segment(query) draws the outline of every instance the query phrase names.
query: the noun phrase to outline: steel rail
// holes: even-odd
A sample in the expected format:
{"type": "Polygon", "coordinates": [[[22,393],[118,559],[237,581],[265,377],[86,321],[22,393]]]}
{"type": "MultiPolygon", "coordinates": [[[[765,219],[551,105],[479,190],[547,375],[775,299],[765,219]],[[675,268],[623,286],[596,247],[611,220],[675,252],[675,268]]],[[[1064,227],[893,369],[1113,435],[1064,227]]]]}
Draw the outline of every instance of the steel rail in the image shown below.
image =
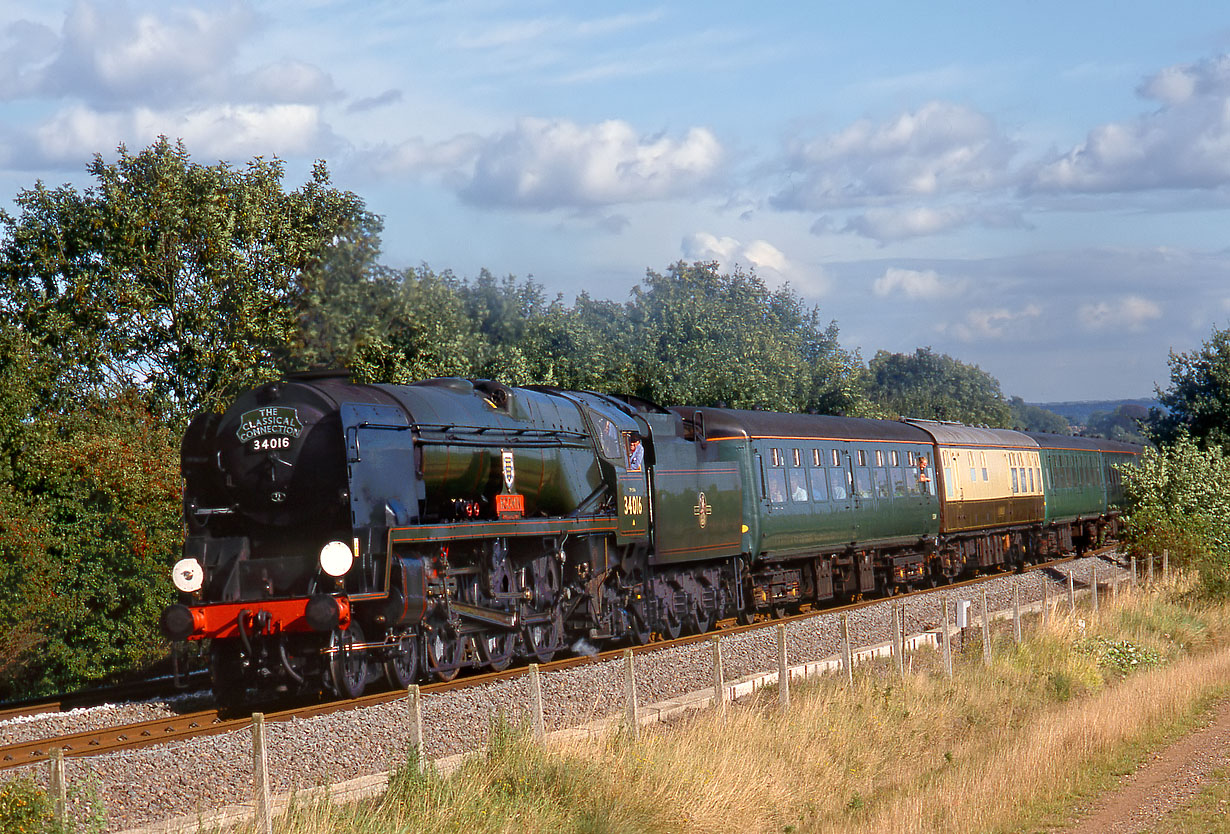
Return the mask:
{"type": "MultiPolygon", "coordinates": [[[[36,763],[48,758],[51,748],[59,747],[66,757],[88,756],[246,729],[251,723],[250,716],[226,718],[217,710],[206,710],[174,717],[64,735],[0,747],[0,770],[36,763]]],[[[981,583],[1018,572],[1010,569],[932,588],[917,589],[894,596],[858,600],[838,606],[817,608],[787,617],[739,625],[732,619],[722,620],[714,631],[628,647],[635,653],[652,652],[709,640],[716,634],[736,634],[826,615],[856,610],[890,600],[944,592],[981,583]]],[[[408,697],[404,690],[378,692],[355,699],[310,704],[267,713],[265,723],[282,722],[393,702],[408,697]]],[[[502,671],[473,674],[450,681],[423,685],[420,690],[424,695],[474,687],[497,681],[514,679],[527,674],[527,665],[502,671]]],[[[540,671],[549,672],[609,661],[621,657],[626,648],[617,648],[590,655],[579,655],[540,664],[540,671]]],[[[1073,561],[1077,556],[1073,555],[1026,567],[1021,572],[1042,570],[1073,561]]],[[[1114,546],[1084,553],[1080,557],[1101,556],[1114,551],[1114,546]]]]}

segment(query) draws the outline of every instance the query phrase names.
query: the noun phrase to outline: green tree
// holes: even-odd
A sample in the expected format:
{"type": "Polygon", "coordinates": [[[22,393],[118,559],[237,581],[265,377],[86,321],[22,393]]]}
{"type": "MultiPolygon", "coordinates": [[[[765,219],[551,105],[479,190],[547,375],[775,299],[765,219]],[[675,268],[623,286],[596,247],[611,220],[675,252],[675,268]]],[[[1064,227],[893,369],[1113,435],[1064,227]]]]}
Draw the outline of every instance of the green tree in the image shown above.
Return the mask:
{"type": "Polygon", "coordinates": [[[312,273],[338,241],[372,228],[360,198],[332,187],[324,164],[318,162],[308,183],[292,193],[282,190],[283,163],[256,158],[239,170],[223,162],[209,167],[192,162],[182,143],[171,144],[165,137],[134,156],[121,146],[114,164],[97,155],[88,170],[95,183],[81,192],[69,185],[49,190],[40,183],[16,196],[17,216],[0,212],[0,313],[36,342],[65,359],[58,372],[59,388],[103,395],[136,387],[145,392],[152,406],[180,417],[227,400],[237,389],[277,375],[276,356],[295,340],[304,295],[303,276],[312,273]]]}
{"type": "Polygon", "coordinates": [[[1041,432],[1064,435],[1070,435],[1071,431],[1067,419],[1056,413],[1044,408],[1028,404],[1020,397],[1014,395],[1009,402],[1009,406],[1011,413],[1011,427],[1020,431],[1041,432]]]}
{"type": "Polygon", "coordinates": [[[166,423],[150,414],[136,391],[65,413],[51,412],[24,423],[21,433],[22,453],[14,458],[0,499],[0,640],[39,651],[13,664],[0,687],[10,694],[62,691],[108,679],[157,657],[162,649],[157,630],[158,614],[172,596],[166,571],[180,545],[178,437],[166,423]]]}
{"type": "Polygon", "coordinates": [[[1166,411],[1154,410],[1150,416],[1150,433],[1159,443],[1170,444],[1185,433],[1205,445],[1230,447],[1230,329],[1216,329],[1200,348],[1189,353],[1169,353],[1170,385],[1166,390],[1157,389],[1158,399],[1166,411]]]}
{"type": "Polygon", "coordinates": [[[837,413],[858,410],[857,385],[851,384],[856,362],[836,345],[836,327],[820,328],[817,311],[807,309],[789,287],[771,292],[757,275],[740,271],[720,274],[717,263],[673,264],[664,275],[650,270],[642,284],[634,288],[627,306],[633,350],[637,352],[630,392],[666,404],[724,405],[737,408],[797,411],[820,408],[837,413]]]}
{"type": "Polygon", "coordinates": [[[1090,437],[1097,437],[1146,445],[1148,441],[1142,433],[1141,426],[1149,418],[1149,410],[1143,406],[1132,404],[1120,404],[1112,412],[1095,411],[1091,413],[1081,434],[1090,437]]]}
{"type": "Polygon", "coordinates": [[[1009,427],[1012,421],[1011,411],[1001,392],[998,380],[976,366],[966,364],[944,354],[935,354],[930,347],[916,349],[914,354],[895,354],[880,350],[869,364],[871,399],[889,414],[928,419],[944,420],[994,427],[1009,427]]]}
{"type": "Polygon", "coordinates": [[[1123,477],[1127,506],[1127,535],[1137,553],[1159,553],[1165,548],[1178,563],[1190,565],[1198,569],[1204,591],[1217,597],[1230,593],[1230,462],[1220,446],[1201,448],[1193,438],[1181,434],[1171,443],[1158,449],[1146,448],[1137,466],[1123,468],[1123,477]]]}

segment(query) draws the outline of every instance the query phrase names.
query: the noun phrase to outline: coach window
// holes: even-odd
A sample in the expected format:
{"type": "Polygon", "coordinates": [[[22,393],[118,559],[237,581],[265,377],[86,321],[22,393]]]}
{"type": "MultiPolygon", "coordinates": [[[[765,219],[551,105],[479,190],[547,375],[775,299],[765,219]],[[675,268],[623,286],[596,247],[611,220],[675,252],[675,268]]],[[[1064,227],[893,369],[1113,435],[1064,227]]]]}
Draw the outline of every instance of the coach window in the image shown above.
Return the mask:
{"type": "Polygon", "coordinates": [[[848,472],[843,469],[829,469],[830,496],[834,501],[843,501],[847,499],[848,495],[848,472]]]}
{"type": "Polygon", "coordinates": [[[799,448],[795,448],[791,450],[792,467],[787,473],[789,493],[793,502],[805,502],[809,500],[806,482],[806,474],[802,468],[802,453],[799,448]]]}
{"type": "Polygon", "coordinates": [[[980,455],[980,459],[982,479],[985,483],[989,480],[986,462],[986,455],[983,451],[980,455]]]}
{"type": "Polygon", "coordinates": [[[1018,483],[1018,472],[1016,468],[1012,468],[1011,470],[1012,489],[1012,493],[1015,494],[1019,492],[1018,483]]]}
{"type": "MultiPolygon", "coordinates": [[[[877,467],[872,472],[875,489],[875,493],[877,497],[886,499],[891,497],[889,477],[887,468],[877,467]]],[[[882,458],[881,454],[877,453],[877,456],[882,458]]]]}
{"type": "Polygon", "coordinates": [[[822,451],[818,449],[813,449],[812,464],[810,474],[811,479],[812,497],[814,501],[826,501],[828,497],[828,481],[827,472],[823,465],[824,460],[822,451]]]}
{"type": "Polygon", "coordinates": [[[1031,468],[1027,469],[1029,480],[1029,489],[1030,493],[1036,492],[1035,488],[1034,470],[1031,468]]]}
{"type": "Polygon", "coordinates": [[[804,470],[800,468],[798,469],[792,468],[787,471],[788,481],[788,485],[792,501],[801,503],[809,500],[806,482],[806,474],[804,470]]]}
{"type": "Polygon", "coordinates": [[[860,467],[865,467],[867,464],[867,456],[865,450],[860,449],[856,451],[857,459],[857,465],[860,467]]]}
{"type": "Polygon", "coordinates": [[[875,463],[876,467],[884,467],[884,457],[883,450],[875,450],[875,463]]]}
{"type": "Polygon", "coordinates": [[[903,489],[906,494],[913,495],[921,494],[920,485],[917,470],[912,466],[908,466],[902,469],[903,489]]]}
{"type": "Polygon", "coordinates": [[[955,496],[955,483],[954,468],[945,466],[943,470],[946,490],[946,496],[949,500],[953,500],[955,496]]]}
{"type": "Polygon", "coordinates": [[[771,448],[771,465],[766,474],[768,493],[770,503],[779,504],[786,502],[786,477],[783,467],[784,457],[781,449],[771,448]]]}
{"type": "Polygon", "coordinates": [[[831,464],[833,467],[837,467],[841,465],[840,457],[840,453],[838,449],[835,448],[831,450],[831,464]]]}
{"type": "Polygon", "coordinates": [[[905,495],[907,491],[905,485],[903,470],[898,466],[893,466],[888,469],[890,493],[895,497],[905,495]]]}
{"type": "Polygon", "coordinates": [[[856,494],[862,497],[870,497],[872,493],[871,484],[871,473],[865,466],[861,466],[855,469],[855,478],[856,494]]]}

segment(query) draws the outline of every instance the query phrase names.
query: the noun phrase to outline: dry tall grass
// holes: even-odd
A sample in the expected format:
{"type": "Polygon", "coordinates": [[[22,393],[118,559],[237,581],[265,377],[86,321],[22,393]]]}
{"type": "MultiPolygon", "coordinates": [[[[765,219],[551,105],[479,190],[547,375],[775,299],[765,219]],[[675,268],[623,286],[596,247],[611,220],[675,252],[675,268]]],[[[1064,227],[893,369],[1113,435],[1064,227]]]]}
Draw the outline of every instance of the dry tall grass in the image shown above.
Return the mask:
{"type": "Polygon", "coordinates": [[[724,719],[708,712],[630,741],[624,736],[544,750],[513,731],[498,732],[491,752],[447,779],[403,770],[382,803],[360,807],[303,809],[284,820],[278,829],[296,834],[435,831],[856,832],[1015,831],[1035,828],[1062,816],[1075,798],[1094,789],[1116,771],[1125,771],[1149,744],[1174,731],[1225,690],[1230,677],[1230,615],[1225,607],[1191,610],[1176,602],[1173,592],[1126,598],[1088,622],[1059,618],[1044,632],[1036,629],[1019,649],[1006,640],[996,645],[996,663],[983,668],[980,645],[960,657],[954,680],[945,679],[933,653],[916,656],[913,673],[901,680],[887,663],[861,670],[852,689],[833,679],[796,688],[789,715],[779,715],[773,692],[733,708],[724,719]],[[1153,668],[1120,677],[1139,658],[1164,660],[1153,668]]]}

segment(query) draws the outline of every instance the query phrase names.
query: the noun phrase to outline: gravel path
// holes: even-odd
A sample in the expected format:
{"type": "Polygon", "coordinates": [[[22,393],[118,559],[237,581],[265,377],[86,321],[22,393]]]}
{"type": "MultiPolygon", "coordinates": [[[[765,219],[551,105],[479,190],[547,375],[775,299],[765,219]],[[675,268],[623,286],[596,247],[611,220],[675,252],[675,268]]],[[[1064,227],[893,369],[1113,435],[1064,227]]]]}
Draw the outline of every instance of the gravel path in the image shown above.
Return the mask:
{"type": "Polygon", "coordinates": [[[1213,770],[1226,765],[1230,757],[1230,700],[1218,705],[1207,724],[1156,754],[1136,771],[1125,778],[1120,788],[1099,801],[1089,814],[1072,830],[1072,834],[1134,834],[1148,830],[1170,812],[1192,801],[1208,781],[1213,770]]]}
{"type": "MultiPolygon", "coordinates": [[[[122,830],[169,817],[205,811],[249,799],[252,782],[251,734],[242,731],[110,755],[70,759],[66,761],[69,785],[92,782],[106,808],[109,830],[122,830]]],[[[273,793],[278,794],[384,771],[403,758],[408,746],[408,707],[403,700],[374,707],[267,725],[267,745],[273,793]]],[[[425,697],[422,702],[427,757],[480,749],[485,742],[491,719],[502,713],[510,722],[518,722],[529,696],[526,677],[425,697]]],[[[1086,584],[1096,563],[1100,583],[1123,577],[1126,571],[1106,557],[1087,557],[1058,567],[994,579],[964,589],[945,589],[907,599],[907,631],[919,632],[939,624],[941,595],[974,601],[976,611],[985,588],[993,611],[1011,608],[1013,583],[1020,582],[1022,603],[1040,599],[1044,582],[1053,600],[1066,592],[1066,574],[1071,572],[1081,588],[1086,584]]],[[[621,711],[624,700],[622,661],[616,660],[542,674],[547,730],[566,728],[621,711]]],[[[712,686],[709,645],[699,644],[646,653],[637,657],[637,689],[644,704],[712,686]]],[[[139,704],[80,711],[0,724],[0,743],[90,727],[150,719],[177,709],[168,704],[139,704]]],[[[723,659],[727,680],[776,668],[776,631],[770,628],[723,637],[723,659]]],[[[834,613],[788,623],[786,632],[790,664],[808,662],[840,653],[840,618],[834,613]]],[[[891,632],[888,601],[849,612],[851,639],[856,648],[888,641],[891,632]]],[[[47,767],[32,766],[3,772],[0,779],[23,774],[45,782],[47,767]]]]}

